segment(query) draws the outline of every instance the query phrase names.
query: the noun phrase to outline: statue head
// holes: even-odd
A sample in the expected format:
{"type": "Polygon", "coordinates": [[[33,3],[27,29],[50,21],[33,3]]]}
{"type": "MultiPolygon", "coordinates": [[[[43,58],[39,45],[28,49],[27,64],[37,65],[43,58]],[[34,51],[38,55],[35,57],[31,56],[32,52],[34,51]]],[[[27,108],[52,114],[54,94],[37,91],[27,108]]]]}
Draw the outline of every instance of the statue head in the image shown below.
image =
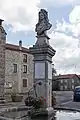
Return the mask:
{"type": "Polygon", "coordinates": [[[43,20],[48,20],[48,12],[46,10],[42,9],[41,9],[39,13],[39,22],[43,20]]]}

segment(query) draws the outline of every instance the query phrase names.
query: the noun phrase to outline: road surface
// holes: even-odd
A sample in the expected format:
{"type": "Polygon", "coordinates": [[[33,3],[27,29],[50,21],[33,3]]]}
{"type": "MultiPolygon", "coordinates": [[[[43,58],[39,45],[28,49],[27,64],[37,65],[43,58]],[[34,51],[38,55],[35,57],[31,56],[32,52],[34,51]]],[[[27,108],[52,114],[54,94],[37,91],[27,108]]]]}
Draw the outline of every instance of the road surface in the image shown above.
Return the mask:
{"type": "Polygon", "coordinates": [[[56,97],[57,105],[62,107],[66,107],[73,108],[80,109],[80,102],[73,102],[73,92],[71,91],[58,91],[53,93],[57,94],[56,95],[56,97]]]}

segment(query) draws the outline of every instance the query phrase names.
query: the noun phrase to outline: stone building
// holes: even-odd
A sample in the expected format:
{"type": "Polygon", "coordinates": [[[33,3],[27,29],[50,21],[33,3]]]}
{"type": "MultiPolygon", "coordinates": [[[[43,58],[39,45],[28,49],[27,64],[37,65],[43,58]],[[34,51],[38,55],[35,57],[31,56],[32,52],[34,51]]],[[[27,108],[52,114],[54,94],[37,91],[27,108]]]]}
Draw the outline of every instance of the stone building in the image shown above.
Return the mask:
{"type": "Polygon", "coordinates": [[[2,25],[3,20],[1,18],[0,21],[0,103],[5,101],[3,100],[4,98],[4,89],[5,75],[5,48],[6,38],[6,34],[5,30],[2,25]]]}
{"type": "Polygon", "coordinates": [[[22,41],[19,41],[19,45],[14,45],[6,43],[5,48],[5,92],[8,92],[15,91],[19,93],[24,93],[28,91],[32,86],[33,82],[33,57],[31,53],[28,51],[30,50],[24,47],[22,47],[22,41]]]}
{"type": "Polygon", "coordinates": [[[80,79],[78,75],[74,74],[64,74],[66,75],[62,75],[54,76],[54,77],[52,81],[52,86],[53,90],[57,90],[68,91],[69,90],[70,91],[74,90],[75,86],[76,86],[80,85],[80,79]]]}
{"type": "Polygon", "coordinates": [[[15,91],[19,93],[24,93],[28,91],[32,86],[33,82],[33,56],[30,52],[29,49],[26,48],[22,46],[22,41],[19,41],[19,45],[14,45],[6,43],[6,35],[7,35],[5,30],[3,26],[2,25],[3,20],[1,18],[0,20],[0,98],[4,98],[4,92],[8,92],[15,91]]]}

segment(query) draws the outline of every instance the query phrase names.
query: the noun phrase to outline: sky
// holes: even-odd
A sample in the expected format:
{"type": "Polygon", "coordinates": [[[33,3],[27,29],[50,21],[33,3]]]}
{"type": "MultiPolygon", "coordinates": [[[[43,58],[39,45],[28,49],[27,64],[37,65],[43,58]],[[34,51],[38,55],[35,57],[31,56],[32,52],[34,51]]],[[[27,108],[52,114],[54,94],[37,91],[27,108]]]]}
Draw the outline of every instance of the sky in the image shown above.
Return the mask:
{"type": "Polygon", "coordinates": [[[6,42],[9,43],[18,45],[19,40],[23,40],[22,41],[23,46],[28,47],[34,45],[36,41],[36,37],[35,26],[38,21],[38,13],[41,8],[48,10],[49,20],[52,25],[52,28],[48,31],[48,35],[50,38],[49,43],[50,41],[50,45],[56,50],[56,53],[52,60],[53,60],[54,66],[58,74],[80,74],[80,0],[0,0],[0,18],[4,20],[3,25],[7,33],[7,38],[6,42]]]}

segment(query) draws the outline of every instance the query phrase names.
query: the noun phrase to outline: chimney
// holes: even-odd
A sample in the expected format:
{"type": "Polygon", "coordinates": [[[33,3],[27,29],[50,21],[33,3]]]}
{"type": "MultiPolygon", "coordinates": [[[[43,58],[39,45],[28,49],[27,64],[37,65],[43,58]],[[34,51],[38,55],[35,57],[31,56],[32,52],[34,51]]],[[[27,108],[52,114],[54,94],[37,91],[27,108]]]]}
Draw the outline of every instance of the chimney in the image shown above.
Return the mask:
{"type": "Polygon", "coordinates": [[[0,19],[0,26],[2,26],[2,22],[5,20],[0,19]]]}
{"type": "Polygon", "coordinates": [[[22,41],[20,39],[19,44],[20,51],[22,48],[22,41]]]}

